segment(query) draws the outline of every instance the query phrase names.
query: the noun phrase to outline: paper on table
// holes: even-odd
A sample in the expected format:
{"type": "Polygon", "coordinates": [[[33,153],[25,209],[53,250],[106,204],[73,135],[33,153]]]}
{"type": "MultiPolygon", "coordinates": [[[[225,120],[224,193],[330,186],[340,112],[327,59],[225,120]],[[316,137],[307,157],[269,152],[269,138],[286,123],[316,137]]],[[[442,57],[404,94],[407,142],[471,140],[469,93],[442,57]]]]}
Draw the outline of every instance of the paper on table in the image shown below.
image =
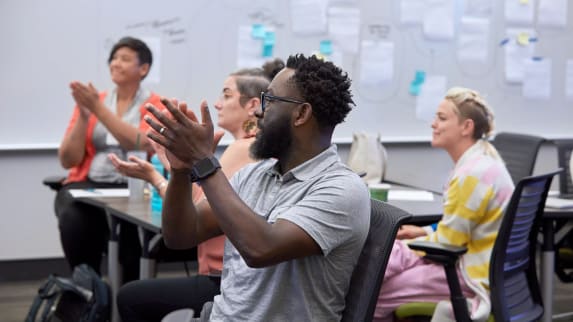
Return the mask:
{"type": "Polygon", "coordinates": [[[560,193],[560,191],[556,190],[551,190],[548,192],[548,196],[558,196],[560,193]]]}
{"type": "Polygon", "coordinates": [[[395,200],[395,201],[399,200],[414,201],[433,201],[433,195],[431,192],[420,190],[394,190],[390,189],[388,197],[388,200],[395,200]]]}
{"type": "Polygon", "coordinates": [[[564,199],[552,197],[548,197],[546,200],[546,207],[553,208],[562,209],[573,208],[573,199],[564,199]]]}
{"type": "Polygon", "coordinates": [[[110,189],[70,189],[69,191],[71,195],[75,198],[88,197],[129,197],[129,189],[119,189],[112,188],[110,189]]]}

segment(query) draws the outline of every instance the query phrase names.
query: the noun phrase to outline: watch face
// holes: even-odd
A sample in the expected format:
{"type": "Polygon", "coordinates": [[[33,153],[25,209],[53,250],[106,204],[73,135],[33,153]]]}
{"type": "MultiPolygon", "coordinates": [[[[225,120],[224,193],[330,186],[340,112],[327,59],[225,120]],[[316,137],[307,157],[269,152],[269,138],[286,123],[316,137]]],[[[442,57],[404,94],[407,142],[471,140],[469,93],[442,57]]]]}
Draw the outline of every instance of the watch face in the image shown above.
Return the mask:
{"type": "Polygon", "coordinates": [[[194,182],[199,180],[204,179],[214,173],[217,169],[221,168],[221,167],[218,161],[215,157],[211,157],[200,160],[193,167],[191,173],[191,181],[194,182]]]}
{"type": "Polygon", "coordinates": [[[196,174],[200,177],[201,177],[208,174],[216,168],[214,164],[212,163],[210,159],[204,159],[200,161],[195,164],[194,169],[196,169],[196,174]]]}

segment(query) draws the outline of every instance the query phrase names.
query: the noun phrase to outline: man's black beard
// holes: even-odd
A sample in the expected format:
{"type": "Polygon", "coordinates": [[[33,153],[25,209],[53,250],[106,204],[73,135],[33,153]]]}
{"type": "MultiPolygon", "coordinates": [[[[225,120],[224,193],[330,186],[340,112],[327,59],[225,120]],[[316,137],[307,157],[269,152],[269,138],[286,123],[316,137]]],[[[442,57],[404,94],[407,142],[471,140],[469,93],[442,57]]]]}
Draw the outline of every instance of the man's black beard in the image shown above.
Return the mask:
{"type": "Polygon", "coordinates": [[[288,122],[282,122],[277,124],[268,126],[261,128],[257,135],[255,140],[250,147],[250,152],[252,157],[257,160],[272,158],[280,159],[283,156],[290,150],[292,142],[292,135],[290,125],[288,122]]]}

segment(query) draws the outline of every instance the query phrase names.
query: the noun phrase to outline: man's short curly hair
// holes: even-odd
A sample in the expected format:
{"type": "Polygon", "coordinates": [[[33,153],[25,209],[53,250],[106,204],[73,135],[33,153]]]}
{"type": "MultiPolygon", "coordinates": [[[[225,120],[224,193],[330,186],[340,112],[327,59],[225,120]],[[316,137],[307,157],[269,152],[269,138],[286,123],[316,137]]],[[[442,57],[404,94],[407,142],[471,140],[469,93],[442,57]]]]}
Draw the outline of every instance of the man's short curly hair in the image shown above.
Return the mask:
{"type": "Polygon", "coordinates": [[[285,67],[296,70],[291,79],[302,96],[304,100],[312,105],[313,114],[322,128],[332,128],[343,121],[351,109],[354,103],[350,89],[351,83],[347,73],[343,71],[332,63],[320,59],[313,55],[307,58],[302,54],[298,54],[289,56],[285,67]]]}

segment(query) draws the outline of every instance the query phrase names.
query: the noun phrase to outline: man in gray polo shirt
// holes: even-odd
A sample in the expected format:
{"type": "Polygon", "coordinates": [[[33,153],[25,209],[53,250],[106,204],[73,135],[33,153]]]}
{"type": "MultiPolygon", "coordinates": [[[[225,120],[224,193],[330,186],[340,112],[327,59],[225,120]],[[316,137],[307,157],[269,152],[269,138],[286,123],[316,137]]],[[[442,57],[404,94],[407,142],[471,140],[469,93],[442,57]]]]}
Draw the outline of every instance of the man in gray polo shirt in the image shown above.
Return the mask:
{"type": "Polygon", "coordinates": [[[201,107],[202,121],[198,122],[192,113],[163,101],[173,116],[169,117],[149,108],[161,123],[148,120],[154,130],[147,136],[167,148],[172,172],[163,207],[162,226],[166,245],[175,248],[189,248],[207,239],[224,233],[227,237],[221,288],[221,294],[203,308],[201,319],[215,321],[336,321],[341,319],[351,275],[367,235],[369,226],[370,206],[368,191],[362,180],[341,162],[331,139],[335,126],[343,121],[353,104],[350,91],[350,79],[336,66],[312,56],[295,55],[288,58],[286,67],[277,75],[261,98],[261,110],[259,114],[259,131],[251,149],[252,156],[263,161],[244,167],[228,182],[213,155],[213,125],[205,102],[201,107]],[[208,201],[193,205],[190,197],[192,190],[190,179],[201,184],[208,201]]]}

